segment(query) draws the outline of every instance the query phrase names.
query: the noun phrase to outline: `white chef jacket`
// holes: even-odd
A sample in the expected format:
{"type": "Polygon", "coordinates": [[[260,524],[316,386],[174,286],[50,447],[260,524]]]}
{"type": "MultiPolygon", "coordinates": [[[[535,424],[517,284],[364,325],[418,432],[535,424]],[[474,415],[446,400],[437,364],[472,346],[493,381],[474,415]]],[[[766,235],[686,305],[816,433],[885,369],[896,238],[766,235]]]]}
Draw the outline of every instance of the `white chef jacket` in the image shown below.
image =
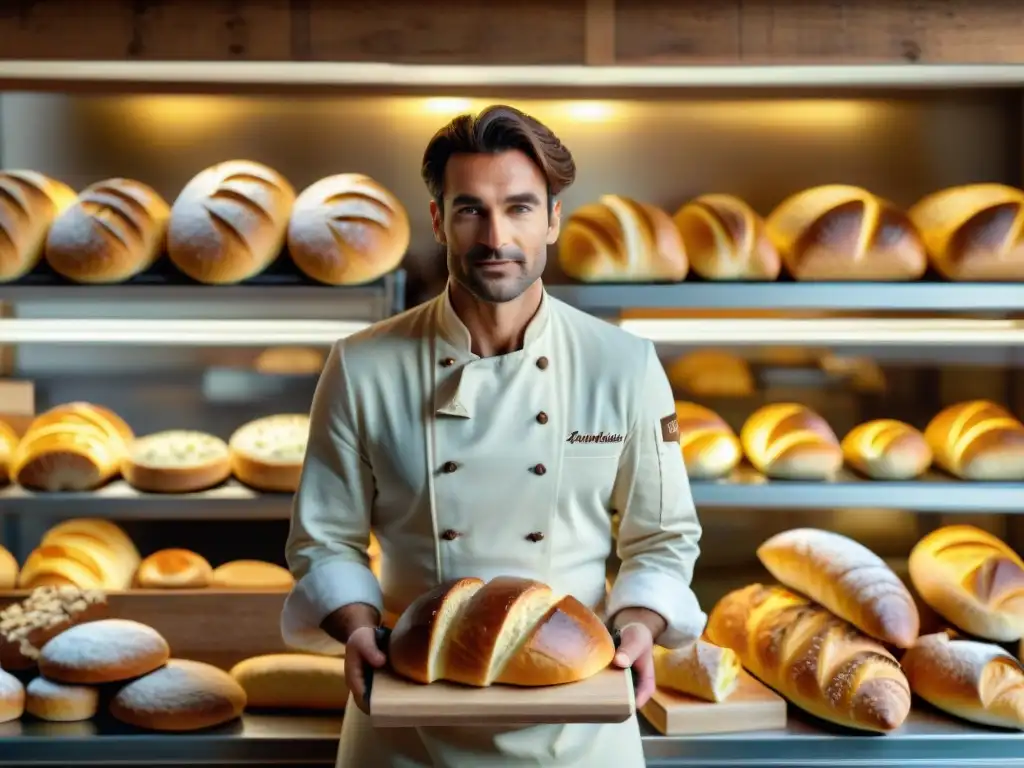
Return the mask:
{"type": "MultiPolygon", "coordinates": [[[[471,351],[471,338],[444,291],[439,297],[335,344],[314,395],[308,445],[287,546],[287,561],[297,581],[282,610],[282,631],[287,645],[311,652],[338,654],[344,649],[318,627],[336,609],[356,601],[377,607],[388,625],[418,596],[444,579],[509,575],[535,578],[609,616],[626,607],[646,607],[665,617],[668,627],[656,642],[672,648],[698,638],[707,620],[689,586],[701,534],[680,450],[673,395],[652,344],[545,294],[526,331],[522,350],[482,359],[471,351]],[[606,602],[605,568],[611,549],[611,513],[620,511],[618,553],[623,563],[606,602]],[[381,545],[380,583],[368,568],[367,548],[371,526],[381,545]]],[[[620,725],[544,725],[512,730],[455,728],[375,729],[354,705],[347,708],[338,765],[484,765],[643,766],[636,716],[620,725]]]]}

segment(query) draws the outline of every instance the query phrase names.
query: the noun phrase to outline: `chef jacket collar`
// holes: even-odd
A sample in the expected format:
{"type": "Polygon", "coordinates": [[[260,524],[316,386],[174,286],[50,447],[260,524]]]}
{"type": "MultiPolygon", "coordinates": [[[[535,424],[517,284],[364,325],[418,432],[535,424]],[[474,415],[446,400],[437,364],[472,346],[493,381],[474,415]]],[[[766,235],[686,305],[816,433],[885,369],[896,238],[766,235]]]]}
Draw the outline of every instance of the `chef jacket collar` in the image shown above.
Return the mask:
{"type": "MultiPolygon", "coordinates": [[[[450,299],[450,278],[445,289],[441,304],[440,321],[440,331],[442,336],[454,347],[471,355],[474,360],[480,357],[471,351],[472,342],[470,333],[455,311],[450,299]]],[[[550,302],[547,292],[543,290],[539,308],[527,327],[524,336],[523,350],[526,351],[543,338],[550,325],[550,302]]]]}

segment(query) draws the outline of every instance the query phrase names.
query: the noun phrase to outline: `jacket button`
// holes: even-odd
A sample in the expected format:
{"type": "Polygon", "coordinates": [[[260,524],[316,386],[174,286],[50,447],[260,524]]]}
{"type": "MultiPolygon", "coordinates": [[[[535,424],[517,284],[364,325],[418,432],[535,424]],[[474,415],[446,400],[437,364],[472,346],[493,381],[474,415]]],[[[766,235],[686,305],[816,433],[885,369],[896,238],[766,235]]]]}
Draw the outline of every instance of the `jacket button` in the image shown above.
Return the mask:
{"type": "Polygon", "coordinates": [[[449,461],[444,464],[442,468],[445,473],[452,473],[456,471],[458,466],[454,461],[449,461]]]}
{"type": "Polygon", "coordinates": [[[455,362],[454,358],[450,357],[445,357],[440,361],[441,367],[448,367],[452,366],[455,362]]]}
{"type": "Polygon", "coordinates": [[[549,361],[547,357],[543,356],[538,358],[536,362],[537,367],[542,370],[546,369],[549,365],[549,361]]]}
{"type": "Polygon", "coordinates": [[[542,412],[538,413],[536,417],[537,422],[543,425],[548,422],[548,417],[546,413],[542,411],[542,412]]]}
{"type": "Polygon", "coordinates": [[[529,534],[526,538],[530,541],[535,543],[540,541],[544,539],[544,533],[537,531],[529,534]]]}
{"type": "Polygon", "coordinates": [[[446,529],[442,534],[442,538],[447,541],[451,541],[457,539],[461,534],[457,531],[453,529],[446,529]]]}
{"type": "Polygon", "coordinates": [[[544,475],[546,472],[546,467],[542,464],[537,464],[533,469],[534,473],[538,475],[544,475]]]}

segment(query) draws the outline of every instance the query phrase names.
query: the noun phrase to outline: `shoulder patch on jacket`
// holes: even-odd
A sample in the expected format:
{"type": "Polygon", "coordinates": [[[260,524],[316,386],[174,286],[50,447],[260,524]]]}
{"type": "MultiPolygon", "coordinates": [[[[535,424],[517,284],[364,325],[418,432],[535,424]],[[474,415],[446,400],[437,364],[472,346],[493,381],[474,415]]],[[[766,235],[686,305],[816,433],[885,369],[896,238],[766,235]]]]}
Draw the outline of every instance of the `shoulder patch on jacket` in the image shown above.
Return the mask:
{"type": "Polygon", "coordinates": [[[679,433],[679,427],[677,415],[674,413],[662,418],[660,421],[663,442],[674,442],[678,443],[680,438],[679,433]]]}

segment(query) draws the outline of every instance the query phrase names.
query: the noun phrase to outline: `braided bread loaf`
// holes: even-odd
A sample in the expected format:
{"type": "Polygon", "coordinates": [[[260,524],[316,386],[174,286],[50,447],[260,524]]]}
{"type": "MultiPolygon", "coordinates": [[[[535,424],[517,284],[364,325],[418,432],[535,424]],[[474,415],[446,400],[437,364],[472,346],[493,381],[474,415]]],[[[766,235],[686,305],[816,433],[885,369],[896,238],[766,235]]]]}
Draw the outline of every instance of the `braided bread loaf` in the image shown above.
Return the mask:
{"type": "Polygon", "coordinates": [[[675,407],[679,426],[679,440],[686,469],[690,479],[707,479],[720,477],[732,471],[742,459],[742,450],[738,439],[724,419],[712,410],[692,402],[677,402],[675,407]]]}
{"type": "Polygon", "coordinates": [[[757,470],[770,477],[786,479],[825,479],[842,467],[843,455],[838,439],[825,419],[806,406],[794,403],[778,403],[762,407],[749,416],[741,430],[740,439],[747,458],[757,470]]]}
{"type": "Polygon", "coordinates": [[[858,425],[847,434],[841,444],[845,461],[852,468],[872,479],[887,480],[912,479],[924,473],[931,464],[933,456],[930,447],[922,434],[909,424],[893,419],[876,419],[858,425]]]}
{"type": "Polygon", "coordinates": [[[949,406],[936,415],[926,427],[924,435],[934,454],[936,463],[947,472],[966,480],[992,480],[1015,481],[1024,480],[1024,425],[1008,411],[995,403],[985,400],[973,400],[949,406]]]}
{"type": "Polygon", "coordinates": [[[781,270],[781,262],[777,250],[767,234],[764,221],[744,200],[725,194],[705,194],[681,206],[673,218],[680,232],[692,269],[707,280],[776,280],[781,270]]]}

